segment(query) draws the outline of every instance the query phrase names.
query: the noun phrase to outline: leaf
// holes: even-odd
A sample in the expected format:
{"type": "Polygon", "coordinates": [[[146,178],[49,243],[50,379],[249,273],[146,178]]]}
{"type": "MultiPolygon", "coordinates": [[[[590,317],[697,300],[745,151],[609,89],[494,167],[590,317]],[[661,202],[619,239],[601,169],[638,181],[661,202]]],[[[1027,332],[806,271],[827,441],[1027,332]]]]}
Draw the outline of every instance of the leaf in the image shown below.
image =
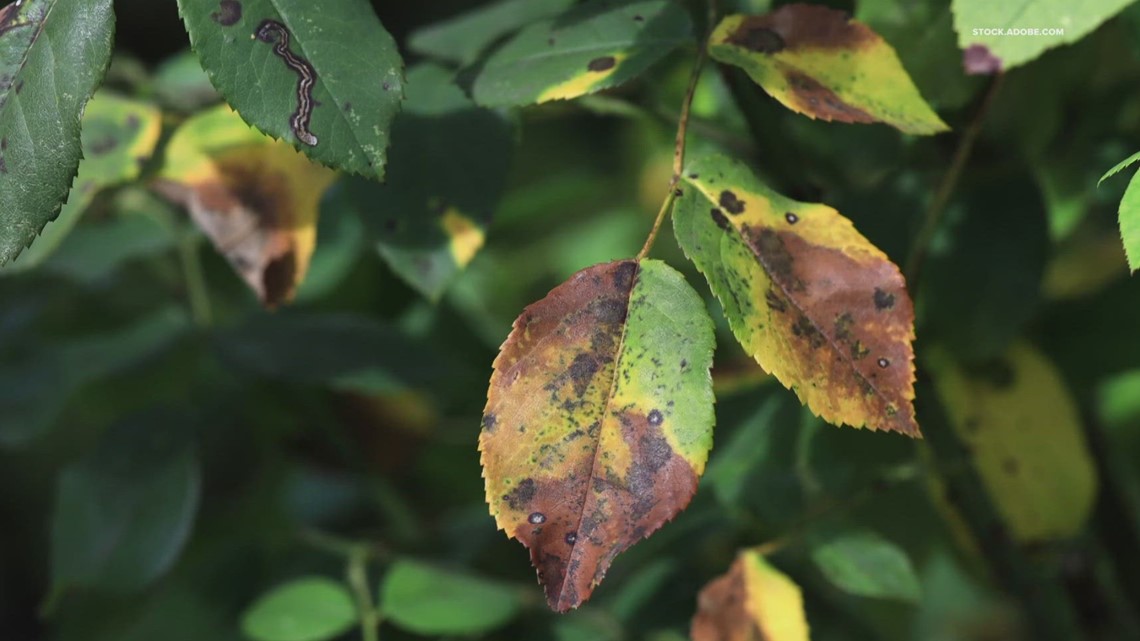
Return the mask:
{"type": "Polygon", "coordinates": [[[316,241],[316,224],[321,196],[334,179],[336,173],[310,162],[281,142],[270,139],[249,128],[236,113],[223,106],[202,113],[186,121],[173,135],[167,147],[167,160],[155,185],[159,192],[173,202],[185,206],[192,218],[266,306],[272,308],[291,300],[298,285],[304,278],[316,241]]]}
{"type": "Polygon", "coordinates": [[[730,15],[724,18],[709,37],[709,55],[716,60],[741,67],[767,92],[791,110],[813,118],[849,123],[883,122],[909,134],[926,135],[949,131],[948,127],[924,101],[900,62],[893,48],[871,29],[841,11],[815,5],[791,4],[763,16],[730,15]]]}
{"type": "Polygon", "coordinates": [[[20,260],[0,269],[0,275],[26,270],[39,265],[59,247],[100,190],[135,179],[140,175],[142,164],[148,161],[153,153],[161,131],[161,112],[150,104],[120,97],[108,91],[98,91],[88,103],[83,116],[81,134],[83,157],[79,164],[77,176],[66,203],[55,221],[46,226],[39,241],[21,256],[20,260]]]}
{"type": "Polygon", "coordinates": [[[913,310],[900,270],[835,210],[825,205],[802,203],[781,196],[760,183],[743,164],[723,157],[711,156],[694,162],[685,173],[686,185],[673,213],[674,230],[681,248],[704,275],[723,306],[732,331],[745,350],[820,417],[832,423],[895,431],[914,437],[920,436],[913,409],[913,310]]]}
{"type": "Polygon", "coordinates": [[[59,213],[81,160],[80,118],[87,102],[101,80],[109,62],[114,26],[111,0],[66,1],[52,0],[24,0],[0,9],[0,267],[15,259],[59,213]]]}
{"type": "MultiPolygon", "coordinates": [[[[1129,267],[1132,273],[1140,269],[1140,181],[1139,174],[1134,174],[1121,200],[1118,212],[1119,218],[1120,231],[1129,267]]],[[[1140,160],[1140,151],[1119,163],[1103,175],[1098,182],[1098,186],[1105,180],[1140,160]]]]}
{"type": "Polygon", "coordinates": [[[1097,186],[1099,187],[1101,183],[1140,160],[1140,152],[1136,152],[1136,153],[1123,160],[1102,175],[1098,181],[1097,186]]]}
{"type": "Polygon", "coordinates": [[[659,528],[688,504],[707,460],[713,420],[710,368],[714,341],[712,324],[699,297],[677,272],[658,260],[624,260],[587,267],[522,312],[496,359],[479,441],[488,503],[499,527],[528,547],[551,608],[560,612],[575,608],[588,598],[616,555],[659,528]]]}
{"type": "Polygon", "coordinates": [[[393,38],[384,29],[367,0],[327,0],[318,4],[307,0],[177,0],[195,52],[214,86],[245,120],[275,139],[284,139],[316,161],[352,173],[383,178],[391,123],[399,109],[403,94],[402,62],[393,38]]]}
{"type": "Polygon", "coordinates": [[[871,530],[858,530],[840,534],[820,541],[812,546],[811,555],[813,561],[828,580],[837,587],[851,594],[867,597],[916,602],[920,600],[921,586],[910,560],[902,549],[871,530]]]}
{"type": "Polygon", "coordinates": [[[592,0],[575,7],[558,17],[529,25],[491,55],[485,62],[472,87],[472,95],[477,103],[488,106],[527,105],[555,100],[570,99],[624,83],[643,72],[673,49],[691,40],[691,25],[684,7],[667,0],[648,0],[640,2],[624,2],[613,0],[592,0]]]}
{"type": "Polygon", "coordinates": [[[198,59],[189,49],[165,59],[156,69],[153,78],[151,89],[156,99],[166,108],[184,113],[192,113],[220,101],[220,97],[198,59]]]}
{"type": "Polygon", "coordinates": [[[1046,358],[1027,343],[1015,343],[1003,356],[968,368],[957,364],[945,350],[932,350],[929,361],[936,388],[954,431],[967,447],[974,465],[1014,539],[1026,543],[1068,538],[1080,532],[1090,512],[1096,495],[1097,477],[1083,434],[1078,409],[1060,375],[1046,358]]]}
{"type": "Polygon", "coordinates": [[[690,633],[693,641],[742,641],[754,639],[768,641],[808,641],[809,633],[800,589],[791,579],[769,564],[763,556],[754,550],[745,550],[740,553],[727,573],[707,584],[698,597],[698,610],[693,619],[690,633]]]}
{"type": "Polygon", "coordinates": [[[420,635],[475,635],[500,627],[515,617],[521,608],[518,591],[502,584],[449,571],[407,559],[395,562],[388,571],[381,587],[380,604],[387,618],[395,625],[420,635]]]}
{"type": "Polygon", "coordinates": [[[392,166],[385,184],[354,178],[347,182],[348,195],[362,216],[380,253],[398,275],[426,297],[436,302],[456,275],[466,267],[484,243],[485,231],[504,187],[514,144],[512,127],[501,114],[476,107],[456,84],[452,73],[435,65],[423,64],[410,70],[407,82],[408,99],[404,112],[396,119],[392,133],[392,166]]]}
{"type": "Polygon", "coordinates": [[[256,641],[321,641],[334,638],[346,632],[357,619],[357,613],[348,590],[340,583],[324,577],[313,576],[297,579],[278,587],[259,598],[243,615],[241,624],[244,634],[256,641]]]}
{"type": "Polygon", "coordinates": [[[967,73],[990,74],[1008,70],[1034,60],[1048,49],[1078,41],[1132,2],[1134,0],[1085,0],[1076,4],[1067,0],[1023,0],[1019,2],[994,2],[990,0],[952,0],[951,7],[967,73]]]}
{"type": "Polygon", "coordinates": [[[409,37],[408,46],[411,51],[427,56],[464,65],[474,63],[479,55],[498,39],[528,24],[563,11],[573,4],[573,0],[500,0],[414,31],[409,37]]]}
{"type": "Polygon", "coordinates": [[[168,410],[152,410],[112,426],[89,455],[65,468],[60,474],[51,532],[52,592],[57,595],[68,588],[87,587],[118,591],[141,590],[172,567],[189,537],[199,502],[201,481],[195,448],[181,416],[168,410]]]}

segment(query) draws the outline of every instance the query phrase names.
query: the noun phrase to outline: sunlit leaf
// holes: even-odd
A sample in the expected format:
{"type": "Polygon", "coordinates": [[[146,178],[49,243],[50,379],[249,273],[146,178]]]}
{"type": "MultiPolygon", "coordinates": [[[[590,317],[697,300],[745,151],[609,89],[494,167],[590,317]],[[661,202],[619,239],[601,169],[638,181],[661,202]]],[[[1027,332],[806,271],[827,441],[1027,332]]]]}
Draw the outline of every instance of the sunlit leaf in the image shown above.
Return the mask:
{"type": "Polygon", "coordinates": [[[390,123],[399,110],[403,92],[403,63],[395,43],[366,0],[327,0],[317,3],[306,0],[177,0],[194,49],[212,83],[243,118],[273,138],[286,140],[319,163],[358,174],[381,178],[384,174],[390,123]]]}
{"type": "Polygon", "coordinates": [[[468,635],[482,633],[501,626],[511,620],[520,610],[520,595],[517,589],[494,582],[446,570],[410,560],[400,560],[390,567],[382,583],[380,594],[380,604],[387,617],[394,625],[421,635],[468,635]]]}
{"type": "Polygon", "coordinates": [[[222,106],[189,119],[172,137],[167,148],[167,159],[155,187],[167,198],[186,207],[191,217],[268,308],[289,301],[305,275],[316,241],[316,226],[321,195],[336,177],[332,171],[311,162],[281,142],[272,140],[248,127],[234,111],[222,106]]]}
{"type": "Polygon", "coordinates": [[[676,47],[691,40],[691,27],[687,12],[678,3],[667,0],[646,0],[639,2],[623,2],[612,0],[591,0],[555,18],[533,24],[525,28],[487,59],[473,85],[473,96],[477,103],[490,106],[523,105],[573,98],[621,84],[640,74],[676,47]]]}
{"type": "Polygon", "coordinates": [[[857,530],[823,538],[812,546],[811,557],[824,576],[837,587],[851,594],[873,598],[894,599],[912,602],[919,600],[921,587],[913,566],[905,552],[896,545],[870,530],[857,530]]]}
{"type": "Polygon", "coordinates": [[[257,600],[242,617],[242,629],[246,636],[256,641],[322,641],[336,637],[347,631],[357,619],[356,609],[348,591],[342,584],[327,578],[314,576],[295,580],[277,587],[257,600]]]}
{"type": "Polygon", "coordinates": [[[902,275],[894,264],[854,228],[849,220],[827,205],[796,202],[767,189],[743,164],[713,155],[692,163],[685,173],[684,188],[674,212],[674,228],[681,247],[706,278],[723,306],[733,333],[748,352],[815,413],[830,422],[919,436],[913,409],[913,310],[902,275]]]}
{"type": "Polygon", "coordinates": [[[1040,541],[1070,537],[1080,531],[1092,508],[1098,478],[1085,441],[1076,404],[1054,366],[1029,344],[1016,343],[1002,357],[967,367],[956,364],[946,351],[931,351],[931,367],[937,391],[956,435],[968,446],[970,457],[1013,538],[1019,541],[1040,541]]]}
{"type": "Polygon", "coordinates": [[[408,40],[408,46],[413,52],[464,65],[474,62],[479,55],[498,39],[526,25],[564,10],[573,4],[573,0],[499,0],[412,32],[408,40]]]}
{"type": "MultiPolygon", "coordinates": [[[[1140,268],[1140,171],[1131,179],[1119,205],[1119,219],[1120,231],[1129,267],[1133,273],[1140,268]]],[[[1098,183],[1112,176],[1140,160],[1140,151],[1115,166],[1103,175],[1098,183]]]]}
{"type": "Polygon", "coordinates": [[[692,621],[691,634],[692,641],[808,641],[809,633],[800,588],[787,576],[769,564],[763,556],[754,550],[745,550],[740,553],[727,573],[707,584],[698,597],[698,609],[692,621]]]}
{"type": "Polygon", "coordinates": [[[110,58],[114,20],[111,0],[66,1],[52,0],[24,0],[0,8],[0,267],[17,257],[59,213],[78,168],[81,155],[80,118],[85,105],[102,78],[110,58]]]}
{"type": "Polygon", "coordinates": [[[924,101],[900,62],[893,48],[867,26],[840,11],[817,5],[794,4],[784,6],[765,16],[730,15],[723,19],[710,37],[709,52],[714,59],[741,67],[766,91],[791,110],[819,119],[851,123],[883,122],[910,134],[935,134],[949,129],[924,101]]]}
{"type": "Polygon", "coordinates": [[[586,601],[616,555],[656,530],[688,504],[703,470],[711,444],[713,416],[709,370],[714,342],[712,324],[699,297],[676,271],[657,260],[626,260],[587,267],[522,312],[495,362],[480,439],[487,500],[499,527],[528,547],[551,609],[564,612],[586,601]]]}

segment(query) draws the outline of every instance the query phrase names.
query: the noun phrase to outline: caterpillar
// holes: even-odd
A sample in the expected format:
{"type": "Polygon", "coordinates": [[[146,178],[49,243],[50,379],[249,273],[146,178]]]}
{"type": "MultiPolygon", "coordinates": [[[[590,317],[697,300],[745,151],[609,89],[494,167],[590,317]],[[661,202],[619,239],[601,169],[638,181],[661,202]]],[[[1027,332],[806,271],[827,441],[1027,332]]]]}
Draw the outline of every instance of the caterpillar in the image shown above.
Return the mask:
{"type": "Polygon", "coordinates": [[[297,94],[297,108],[290,118],[290,125],[297,138],[306,145],[313,146],[318,144],[318,138],[309,129],[314,103],[312,92],[316,77],[315,70],[309,62],[295,55],[289,48],[290,37],[289,32],[283,24],[274,20],[266,19],[261,22],[254,34],[258,40],[272,44],[274,53],[283,59],[286,65],[298,75],[297,94]]]}

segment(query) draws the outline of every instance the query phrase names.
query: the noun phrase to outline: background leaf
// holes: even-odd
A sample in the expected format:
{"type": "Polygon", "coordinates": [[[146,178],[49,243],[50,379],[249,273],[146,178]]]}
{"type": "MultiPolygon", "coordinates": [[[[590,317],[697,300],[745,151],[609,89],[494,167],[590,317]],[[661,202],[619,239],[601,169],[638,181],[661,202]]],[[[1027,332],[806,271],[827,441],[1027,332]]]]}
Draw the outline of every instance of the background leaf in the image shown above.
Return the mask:
{"type": "Polygon", "coordinates": [[[807,641],[809,637],[800,588],[791,579],[768,563],[762,555],[752,550],[744,550],[739,554],[728,572],[706,585],[700,594],[697,612],[692,621],[691,635],[692,641],[731,641],[739,639],[765,639],[771,641],[807,641]]]}
{"type": "Polygon", "coordinates": [[[321,641],[339,636],[348,630],[357,619],[356,610],[348,591],[341,583],[322,577],[309,577],[294,580],[278,587],[264,595],[245,612],[242,618],[242,629],[247,636],[256,641],[321,641]]]}
{"type": "Polygon", "coordinates": [[[396,562],[388,570],[381,585],[380,604],[385,614],[393,624],[421,635],[469,635],[482,633],[499,627],[513,618],[520,610],[520,593],[517,589],[497,583],[431,566],[417,561],[404,559],[396,562]]]}
{"type": "Polygon", "coordinates": [[[497,40],[524,26],[562,11],[573,5],[573,0],[499,0],[412,32],[407,45],[414,52],[445,61],[466,65],[475,62],[479,55],[497,40]]]}
{"type": "Polygon", "coordinates": [[[895,599],[914,602],[920,600],[920,587],[919,580],[905,551],[871,530],[838,533],[820,540],[812,546],[811,557],[824,576],[837,587],[852,594],[874,598],[895,599]]]}

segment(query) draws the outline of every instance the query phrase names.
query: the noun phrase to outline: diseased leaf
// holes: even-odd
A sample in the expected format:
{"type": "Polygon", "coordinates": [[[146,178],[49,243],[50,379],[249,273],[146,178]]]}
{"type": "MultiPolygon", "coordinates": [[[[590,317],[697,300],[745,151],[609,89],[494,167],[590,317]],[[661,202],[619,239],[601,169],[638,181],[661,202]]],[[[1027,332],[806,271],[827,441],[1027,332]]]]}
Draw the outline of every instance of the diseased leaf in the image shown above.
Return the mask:
{"type": "Polygon", "coordinates": [[[106,91],[100,91],[93,96],[87,105],[83,116],[81,136],[83,157],[79,164],[77,176],[67,200],[56,220],[46,226],[39,241],[16,261],[0,269],[0,274],[22,271],[39,265],[57,249],[93,201],[100,190],[138,177],[143,163],[147,162],[153,153],[161,131],[161,113],[151,104],[126,99],[106,91]]]}
{"type": "MultiPolygon", "coordinates": [[[[1133,273],[1140,268],[1140,172],[1134,174],[1121,200],[1118,212],[1120,231],[1129,267],[1133,273]]],[[[1098,182],[1098,187],[1101,182],[1140,160],[1140,151],[1119,163],[1103,175],[1098,182]]]]}
{"type": "Polygon", "coordinates": [[[414,52],[463,65],[474,63],[479,55],[500,38],[524,26],[562,11],[573,5],[573,0],[499,0],[415,31],[409,36],[408,47],[414,52]]]}
{"type": "Polygon", "coordinates": [[[623,260],[585,268],[521,313],[495,362],[480,440],[487,499],[498,526],[528,547],[551,609],[564,612],[586,601],[616,555],[659,528],[687,505],[703,471],[711,443],[713,418],[710,367],[714,341],[712,324],[699,297],[676,271],[657,260],[623,260]]]}
{"type": "Polygon", "coordinates": [[[831,423],[895,431],[914,437],[921,436],[914,418],[913,309],[900,271],[887,257],[854,229],[850,221],[826,205],[795,202],[766,188],[742,163],[714,155],[694,162],[685,172],[685,187],[672,216],[679,245],[707,279],[724,308],[731,330],[747,351],[815,413],[831,423]]]}
{"type": "Polygon", "coordinates": [[[273,138],[286,140],[310,157],[324,165],[380,179],[384,174],[391,121],[399,110],[403,94],[403,63],[394,41],[382,25],[367,0],[327,0],[318,3],[307,0],[177,0],[195,52],[214,86],[245,120],[273,138]]]}
{"type": "Polygon", "coordinates": [[[667,0],[646,0],[639,2],[623,2],[615,0],[591,0],[555,18],[533,24],[525,28],[487,59],[473,85],[473,97],[477,103],[489,106],[525,105],[577,97],[621,84],[643,72],[676,47],[691,40],[691,24],[685,9],[678,3],[667,0]]]}
{"type": "Polygon", "coordinates": [[[384,578],[380,592],[380,604],[386,616],[394,625],[421,635],[470,635],[482,633],[499,627],[510,621],[521,610],[518,591],[499,583],[449,571],[411,560],[400,560],[393,564],[384,578]]]}
{"type": "Polygon", "coordinates": [[[951,0],[954,24],[967,73],[990,74],[1008,70],[1034,60],[1048,49],[1078,41],[1134,1],[1132,0],[1083,0],[1077,4],[1069,0],[1023,0],[1019,2],[1010,2],[987,0],[951,0]]]}
{"type": "Polygon", "coordinates": [[[921,594],[921,585],[910,560],[902,549],[871,530],[859,530],[843,533],[823,539],[812,546],[811,556],[816,565],[832,584],[844,591],[859,596],[917,602],[921,594]]]}
{"type": "Polygon", "coordinates": [[[336,637],[346,632],[357,619],[356,609],[348,590],[340,583],[324,577],[314,576],[294,580],[276,588],[261,597],[247,610],[242,619],[242,629],[246,636],[257,641],[322,641],[336,637]]]}
{"type": "Polygon", "coordinates": [[[167,148],[167,160],[155,185],[160,193],[186,208],[194,221],[253,290],[264,305],[271,308],[289,301],[305,275],[316,241],[316,226],[321,195],[336,177],[333,171],[312,163],[280,141],[274,141],[251,129],[229,107],[221,106],[189,119],[172,137],[167,148]]]}
{"type": "Polygon", "coordinates": [[[110,58],[114,27],[112,0],[63,1],[57,0],[24,0],[0,8],[0,267],[8,263],[30,245],[47,223],[57,218],[78,167],[81,155],[80,120],[86,103],[102,79],[110,58]]]}
{"type": "Polygon", "coordinates": [[[791,579],[769,564],[763,556],[754,550],[744,550],[737,557],[729,571],[706,585],[698,597],[698,610],[693,619],[690,633],[692,641],[809,641],[809,632],[800,589],[791,579]]]}
{"type": "Polygon", "coordinates": [[[1002,357],[967,367],[956,364],[948,352],[937,349],[930,352],[930,364],[936,388],[954,431],[969,449],[970,457],[1013,538],[1024,543],[1068,538],[1081,530],[1090,512],[1096,495],[1097,477],[1084,437],[1077,406],[1056,369],[1043,355],[1026,343],[1015,343],[1002,357]]]}
{"type": "Polygon", "coordinates": [[[864,24],[851,18],[844,12],[817,5],[791,4],[763,16],[730,15],[724,18],[709,38],[709,53],[714,59],[741,67],[767,92],[791,110],[813,118],[850,123],[886,123],[906,133],[924,135],[939,133],[949,129],[923,99],[890,45],[864,24]]]}
{"type": "Polygon", "coordinates": [[[398,275],[431,300],[438,300],[455,276],[466,267],[484,243],[485,232],[506,181],[514,141],[511,124],[500,114],[476,107],[455,83],[453,73],[435,65],[422,64],[409,71],[407,83],[408,100],[403,113],[396,120],[392,130],[391,169],[385,184],[363,179],[347,180],[348,195],[368,227],[382,256],[398,275]]]}

